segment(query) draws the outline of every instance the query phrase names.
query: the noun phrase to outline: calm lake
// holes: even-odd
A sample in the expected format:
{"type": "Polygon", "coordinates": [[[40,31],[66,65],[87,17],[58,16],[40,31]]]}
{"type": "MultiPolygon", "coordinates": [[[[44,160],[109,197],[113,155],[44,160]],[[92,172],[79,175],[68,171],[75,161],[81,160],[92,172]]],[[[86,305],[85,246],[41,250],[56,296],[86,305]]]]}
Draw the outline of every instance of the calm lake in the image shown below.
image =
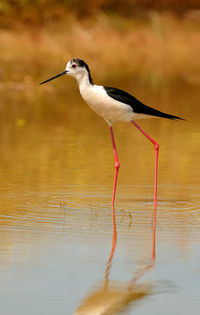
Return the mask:
{"type": "MultiPolygon", "coordinates": [[[[115,250],[111,254],[113,232],[111,199],[114,176],[114,159],[108,125],[99,117],[81,100],[76,82],[71,78],[61,78],[42,86],[29,83],[1,82],[0,121],[0,204],[0,315],[18,315],[119,314],[166,314],[199,314],[200,304],[200,130],[199,87],[178,84],[153,88],[136,84],[130,78],[121,82],[112,80],[104,83],[125,89],[147,104],[160,110],[183,117],[187,121],[170,121],[163,119],[140,120],[136,122],[160,144],[158,179],[158,209],[156,237],[156,256],[155,265],[151,265],[152,241],[152,224],[154,177],[154,147],[132,124],[118,123],[113,126],[121,164],[116,197],[116,217],[117,241],[115,250]]],[[[55,74],[50,71],[44,76],[40,76],[38,83],[55,74]]]]}

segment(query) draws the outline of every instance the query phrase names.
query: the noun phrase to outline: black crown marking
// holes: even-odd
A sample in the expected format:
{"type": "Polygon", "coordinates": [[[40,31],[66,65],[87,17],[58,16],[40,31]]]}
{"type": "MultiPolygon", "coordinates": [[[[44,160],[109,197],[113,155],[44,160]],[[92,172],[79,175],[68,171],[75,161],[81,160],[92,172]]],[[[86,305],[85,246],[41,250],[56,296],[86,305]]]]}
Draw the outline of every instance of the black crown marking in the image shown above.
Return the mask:
{"type": "Polygon", "coordinates": [[[92,84],[94,84],[91,76],[90,70],[87,64],[88,63],[85,63],[82,59],[74,58],[76,59],[72,59],[71,62],[76,62],[74,63],[78,64],[79,67],[83,67],[84,68],[88,71],[88,75],[90,84],[94,85],[92,84]]]}

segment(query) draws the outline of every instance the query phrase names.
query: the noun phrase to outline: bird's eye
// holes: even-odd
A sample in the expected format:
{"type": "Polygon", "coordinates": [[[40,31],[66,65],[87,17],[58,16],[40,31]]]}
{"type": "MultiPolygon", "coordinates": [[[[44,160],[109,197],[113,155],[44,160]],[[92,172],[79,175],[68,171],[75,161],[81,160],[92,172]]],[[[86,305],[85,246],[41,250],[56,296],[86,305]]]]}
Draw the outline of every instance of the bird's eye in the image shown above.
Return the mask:
{"type": "Polygon", "coordinates": [[[73,63],[72,68],[76,68],[76,64],[74,64],[73,63]]]}

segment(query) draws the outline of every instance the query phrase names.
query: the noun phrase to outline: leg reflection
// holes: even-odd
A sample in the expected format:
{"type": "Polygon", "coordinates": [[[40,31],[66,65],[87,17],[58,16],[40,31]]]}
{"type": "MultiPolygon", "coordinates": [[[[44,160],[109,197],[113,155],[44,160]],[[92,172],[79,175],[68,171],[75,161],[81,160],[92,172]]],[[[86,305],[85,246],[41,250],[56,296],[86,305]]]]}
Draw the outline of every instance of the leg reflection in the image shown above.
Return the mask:
{"type": "Polygon", "coordinates": [[[146,266],[142,268],[137,270],[134,277],[133,276],[132,284],[136,284],[134,283],[141,278],[144,275],[148,272],[149,272],[153,269],[155,265],[156,249],[156,224],[153,224],[152,233],[152,254],[151,258],[150,263],[146,265],[146,266]]]}
{"type": "Polygon", "coordinates": [[[74,314],[75,315],[95,315],[93,314],[101,315],[105,314],[110,315],[119,314],[123,310],[130,306],[130,303],[133,303],[139,300],[141,301],[148,295],[152,294],[152,286],[144,284],[138,284],[137,281],[144,275],[152,270],[155,265],[155,229],[155,225],[153,225],[153,233],[152,250],[151,261],[144,268],[140,268],[135,274],[131,281],[124,282],[120,281],[109,280],[109,276],[111,271],[112,265],[117,243],[117,239],[116,224],[114,219],[113,221],[113,230],[112,245],[110,255],[106,267],[104,281],[97,285],[95,287],[84,300],[74,314]]]}
{"type": "Polygon", "coordinates": [[[108,286],[110,270],[112,265],[112,261],[114,256],[115,251],[117,242],[117,237],[116,224],[115,217],[111,217],[113,218],[113,231],[112,242],[112,246],[109,259],[108,258],[107,266],[105,272],[105,278],[104,289],[107,290],[107,286],[108,286]]]}

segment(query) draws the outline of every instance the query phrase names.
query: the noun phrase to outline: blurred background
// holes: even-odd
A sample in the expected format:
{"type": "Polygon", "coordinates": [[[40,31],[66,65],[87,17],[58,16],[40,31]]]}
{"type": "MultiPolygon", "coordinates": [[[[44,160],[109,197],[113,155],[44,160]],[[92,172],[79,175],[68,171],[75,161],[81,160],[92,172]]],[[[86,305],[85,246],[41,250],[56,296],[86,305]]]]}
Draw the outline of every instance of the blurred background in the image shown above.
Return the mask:
{"type": "MultiPolygon", "coordinates": [[[[122,88],[132,94],[144,103],[157,109],[186,119],[186,121],[170,121],[163,119],[142,120],[137,123],[160,144],[158,183],[158,211],[156,264],[153,272],[143,278],[150,283],[150,287],[139,288],[138,296],[143,297],[155,286],[152,299],[141,299],[140,306],[134,310],[134,314],[188,314],[192,310],[199,312],[200,216],[200,126],[199,122],[200,108],[200,1],[196,0],[88,0],[84,1],[74,0],[0,0],[0,7],[0,224],[0,311],[2,315],[21,314],[73,314],[89,291],[93,297],[102,295],[91,293],[91,288],[104,278],[105,265],[109,257],[112,241],[111,201],[114,170],[114,160],[108,127],[103,119],[99,117],[81,100],[76,82],[71,77],[63,77],[42,86],[38,84],[64,70],[68,59],[81,58],[88,63],[95,83],[122,88]]],[[[127,289],[134,273],[151,258],[154,161],[153,147],[131,124],[115,123],[114,130],[121,165],[116,200],[116,214],[118,241],[113,263],[109,270],[112,280],[117,280],[121,292],[127,289]]],[[[133,299],[125,294],[124,303],[133,299]]],[[[128,313],[133,313],[131,306],[128,313]]]]}
{"type": "Polygon", "coordinates": [[[108,0],[87,0],[83,2],[76,0],[39,0],[35,1],[27,0],[2,0],[0,5],[1,49],[1,77],[4,81],[9,79],[26,84],[37,81],[39,75],[46,74],[49,67],[56,70],[70,58],[78,56],[88,61],[92,69],[96,70],[95,75],[99,78],[111,76],[116,78],[119,70],[122,74],[134,76],[137,80],[150,84],[154,87],[164,83],[165,84],[177,80],[190,84],[199,84],[199,40],[200,2],[196,0],[173,1],[169,0],[157,1],[145,0],[126,0],[122,1],[108,0]]]}
{"type": "MultiPolygon", "coordinates": [[[[82,154],[88,150],[76,150],[75,145],[80,141],[85,141],[84,145],[91,144],[91,160],[87,164],[87,171],[94,178],[84,177],[83,181],[93,183],[97,175],[102,180],[101,167],[97,167],[98,163],[104,163],[104,168],[112,168],[112,155],[103,162],[103,149],[110,151],[110,141],[104,121],[89,109],[80,98],[76,82],[71,78],[60,78],[41,87],[39,83],[63,70],[68,60],[72,58],[81,58],[88,63],[95,83],[119,87],[128,91],[146,104],[161,110],[187,119],[187,123],[174,123],[164,120],[147,120],[142,122],[143,127],[150,131],[166,150],[162,156],[164,171],[168,171],[165,165],[169,163],[168,154],[170,147],[177,148],[181,143],[180,149],[172,150],[175,162],[179,157],[180,176],[176,179],[181,183],[185,180],[192,181],[192,177],[185,171],[198,154],[199,117],[200,53],[200,3],[196,0],[175,1],[167,0],[162,1],[138,0],[111,1],[105,0],[88,1],[20,0],[2,0],[0,4],[0,88],[1,92],[0,107],[0,121],[2,153],[2,171],[5,175],[3,181],[9,180],[8,173],[12,173],[23,163],[18,175],[20,181],[26,175],[25,186],[27,183],[29,171],[32,170],[38,181],[44,180],[43,164],[51,161],[57,165],[60,173],[68,174],[70,164],[75,157],[85,163],[82,154]],[[44,160],[41,164],[42,155],[38,154],[38,147],[44,153],[44,160]],[[92,154],[96,154],[97,163],[93,163],[92,154]],[[72,144],[70,150],[66,147],[69,142],[69,136],[72,144]],[[57,156],[63,157],[62,168],[57,156]],[[98,146],[97,138],[101,143],[101,151],[98,146]],[[30,149],[30,156],[27,149],[27,142],[30,149]],[[24,168],[27,163],[34,165],[27,165],[27,172],[24,168]],[[94,127],[97,133],[91,133],[94,127]],[[51,144],[47,146],[47,139],[51,144]],[[70,161],[65,160],[67,155],[70,161]],[[31,158],[32,153],[36,158],[31,158]]],[[[122,152],[134,177],[136,169],[146,177],[149,172],[148,161],[144,169],[144,160],[148,149],[151,157],[151,147],[145,144],[139,145],[141,137],[126,124],[118,124],[119,131],[115,133],[126,146],[122,152]],[[136,153],[133,145],[137,140],[141,151],[136,153]],[[131,165],[131,152],[137,164],[134,169],[131,165]]],[[[173,171],[168,173],[162,181],[166,182],[166,176],[170,176],[170,181],[174,181],[173,171]]],[[[196,164],[192,163],[195,174],[200,174],[196,164]]],[[[61,180],[57,172],[53,172],[54,180],[61,180]]],[[[123,184],[127,184],[127,179],[121,178],[123,184]]],[[[170,163],[170,167],[177,167],[176,163],[170,163]]],[[[82,177],[79,177],[75,183],[80,183],[82,177]]],[[[112,175],[108,183],[112,183],[112,175]]],[[[139,182],[142,176],[138,176],[139,182]]]]}

